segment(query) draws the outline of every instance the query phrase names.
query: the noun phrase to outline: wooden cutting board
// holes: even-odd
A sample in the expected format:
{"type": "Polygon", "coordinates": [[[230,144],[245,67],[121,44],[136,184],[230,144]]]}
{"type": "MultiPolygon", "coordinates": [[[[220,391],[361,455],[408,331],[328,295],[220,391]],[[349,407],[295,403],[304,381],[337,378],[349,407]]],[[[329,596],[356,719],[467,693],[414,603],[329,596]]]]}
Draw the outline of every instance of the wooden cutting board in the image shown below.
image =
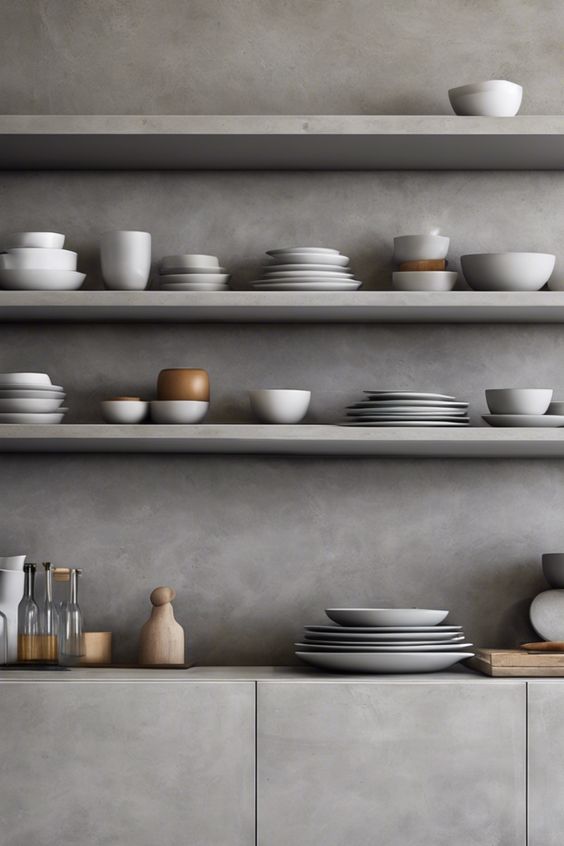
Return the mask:
{"type": "Polygon", "coordinates": [[[531,652],[521,649],[496,649],[476,648],[474,657],[465,663],[472,668],[488,676],[497,677],[564,677],[564,653],[560,652],[551,653],[547,652],[531,652]]]}

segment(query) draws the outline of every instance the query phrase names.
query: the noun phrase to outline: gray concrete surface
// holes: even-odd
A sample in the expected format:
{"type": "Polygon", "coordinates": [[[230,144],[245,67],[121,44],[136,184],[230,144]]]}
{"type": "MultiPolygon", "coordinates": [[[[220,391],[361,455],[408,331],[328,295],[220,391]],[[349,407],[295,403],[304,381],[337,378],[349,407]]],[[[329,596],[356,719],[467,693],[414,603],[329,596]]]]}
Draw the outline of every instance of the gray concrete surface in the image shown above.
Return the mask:
{"type": "Polygon", "coordinates": [[[562,830],[564,823],[561,804],[557,798],[562,795],[563,783],[562,762],[564,751],[564,739],[562,735],[562,710],[564,706],[564,688],[560,682],[536,680],[528,684],[529,766],[529,846],[559,846],[562,840],[562,830]]]}

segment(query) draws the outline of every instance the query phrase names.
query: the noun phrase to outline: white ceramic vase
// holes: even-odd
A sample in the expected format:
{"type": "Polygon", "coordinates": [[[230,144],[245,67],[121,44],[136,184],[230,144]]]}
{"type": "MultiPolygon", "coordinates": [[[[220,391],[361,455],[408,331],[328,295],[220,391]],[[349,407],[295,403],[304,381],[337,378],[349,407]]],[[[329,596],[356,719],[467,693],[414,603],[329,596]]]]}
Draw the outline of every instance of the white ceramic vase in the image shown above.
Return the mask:
{"type": "MultiPolygon", "coordinates": [[[[23,596],[24,584],[24,572],[15,570],[0,570],[0,611],[5,617],[7,628],[7,663],[15,663],[17,659],[17,638],[18,616],[18,606],[23,596]]],[[[3,646],[0,642],[0,662],[3,661],[3,646]]],[[[4,624],[4,620],[0,617],[0,628],[4,624]]],[[[4,632],[0,630],[0,638],[3,638],[4,632]]]]}
{"type": "Polygon", "coordinates": [[[116,230],[104,233],[101,237],[101,266],[105,287],[112,290],[142,290],[146,288],[149,280],[151,265],[151,236],[149,232],[116,230]]]}

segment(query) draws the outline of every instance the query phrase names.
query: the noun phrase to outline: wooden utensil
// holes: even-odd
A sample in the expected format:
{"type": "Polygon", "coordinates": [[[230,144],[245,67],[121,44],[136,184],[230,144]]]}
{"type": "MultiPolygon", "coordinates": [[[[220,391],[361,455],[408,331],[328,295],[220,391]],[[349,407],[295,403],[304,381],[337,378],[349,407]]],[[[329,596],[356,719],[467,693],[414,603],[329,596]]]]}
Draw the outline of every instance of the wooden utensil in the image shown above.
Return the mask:
{"type": "Polygon", "coordinates": [[[172,604],[176,594],[173,588],[163,586],[153,590],[149,598],[153,606],[150,618],[141,629],[139,645],[139,665],[144,666],[167,665],[173,664],[178,665],[184,664],[185,638],[183,627],[175,620],[172,604]]]}
{"type": "Polygon", "coordinates": [[[564,642],[556,642],[544,641],[542,642],[537,642],[525,643],[521,645],[521,649],[531,652],[564,652],[564,642]]]}
{"type": "Polygon", "coordinates": [[[400,263],[399,268],[400,271],[444,271],[447,265],[447,261],[443,259],[444,260],[413,260],[400,263]]]}

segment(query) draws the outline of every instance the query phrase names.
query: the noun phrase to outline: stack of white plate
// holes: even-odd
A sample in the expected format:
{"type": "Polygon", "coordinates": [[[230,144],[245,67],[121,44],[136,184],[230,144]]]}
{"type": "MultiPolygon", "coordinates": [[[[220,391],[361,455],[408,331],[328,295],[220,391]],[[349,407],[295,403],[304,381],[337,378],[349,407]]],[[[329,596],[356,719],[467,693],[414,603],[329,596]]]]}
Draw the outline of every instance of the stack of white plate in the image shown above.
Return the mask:
{"type": "Polygon", "coordinates": [[[229,290],[228,281],[230,277],[224,268],[220,266],[218,258],[214,256],[198,254],[179,255],[167,256],[162,259],[159,269],[160,274],[159,283],[160,290],[175,291],[222,291],[229,290]]]}
{"type": "Polygon", "coordinates": [[[85,278],[85,274],[77,272],[77,252],[62,249],[65,238],[64,234],[47,232],[21,232],[6,236],[3,246],[4,252],[0,254],[0,288],[6,290],[75,290],[80,288],[85,278]]]}
{"type": "Polygon", "coordinates": [[[0,423],[25,424],[56,424],[61,423],[68,408],[63,407],[63,403],[66,396],[61,386],[53,385],[48,375],[44,373],[39,373],[19,372],[21,373],[0,373],[0,423]]]}
{"type": "Polygon", "coordinates": [[[352,272],[348,269],[349,258],[341,254],[338,250],[318,247],[291,247],[266,251],[272,260],[264,266],[263,278],[251,284],[258,290],[281,291],[347,291],[357,290],[363,283],[355,279],[352,272]]]}
{"type": "Polygon", "coordinates": [[[297,656],[305,662],[322,669],[341,672],[398,673],[417,673],[442,671],[474,654],[467,650],[473,645],[466,641],[461,625],[441,625],[448,615],[446,610],[410,608],[331,608],[325,612],[337,625],[305,625],[303,640],[295,644],[297,656]]]}
{"type": "Polygon", "coordinates": [[[365,395],[361,401],[347,407],[347,417],[351,418],[340,424],[345,426],[398,427],[432,426],[445,427],[469,426],[468,403],[457,400],[454,396],[441,394],[406,391],[363,391],[365,395]]]}

